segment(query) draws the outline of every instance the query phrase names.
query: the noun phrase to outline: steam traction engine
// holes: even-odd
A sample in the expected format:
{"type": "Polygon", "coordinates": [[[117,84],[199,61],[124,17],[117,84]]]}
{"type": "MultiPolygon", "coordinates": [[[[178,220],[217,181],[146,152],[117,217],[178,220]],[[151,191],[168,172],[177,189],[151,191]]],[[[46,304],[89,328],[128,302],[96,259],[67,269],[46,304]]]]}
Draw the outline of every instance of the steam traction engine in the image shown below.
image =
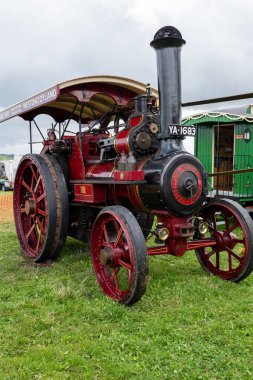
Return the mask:
{"type": "Polygon", "coordinates": [[[55,122],[48,131],[47,138],[43,138],[43,148],[40,154],[28,154],[23,157],[17,170],[14,194],[14,211],[17,234],[24,254],[37,262],[57,258],[68,235],[89,243],[95,273],[99,284],[106,295],[125,305],[134,304],[144,294],[147,282],[148,264],[148,255],[172,254],[179,257],[191,250],[195,250],[199,262],[206,271],[227,280],[238,282],[251,273],[253,264],[253,223],[246,211],[233,201],[225,200],[206,202],[207,188],[207,176],[201,163],[192,155],[184,151],[182,141],[186,135],[195,135],[194,127],[185,128],[180,125],[181,117],[180,51],[184,41],[179,31],[173,27],[164,27],[157,32],[151,44],[157,55],[159,99],[156,91],[138,82],[116,77],[97,77],[83,78],[63,83],[7,109],[0,114],[2,121],[19,114],[30,123],[31,135],[33,122],[42,134],[34,118],[41,113],[52,116],[55,122]],[[80,128],[74,135],[69,132],[70,120],[75,120],[80,128]],[[146,246],[146,240],[153,224],[153,229],[151,233],[155,238],[154,246],[146,246]]]}

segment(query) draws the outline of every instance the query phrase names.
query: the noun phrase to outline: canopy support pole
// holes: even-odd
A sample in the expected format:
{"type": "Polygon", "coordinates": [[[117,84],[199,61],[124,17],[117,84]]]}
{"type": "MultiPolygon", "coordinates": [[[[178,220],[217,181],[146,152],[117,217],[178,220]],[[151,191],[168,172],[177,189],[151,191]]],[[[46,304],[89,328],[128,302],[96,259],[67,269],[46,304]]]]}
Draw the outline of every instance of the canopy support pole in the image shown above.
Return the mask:
{"type": "Polygon", "coordinates": [[[83,158],[82,146],[82,142],[83,140],[81,127],[82,123],[82,116],[84,105],[85,104],[82,104],[79,117],[79,139],[80,147],[80,151],[82,155],[83,158]]]}
{"type": "Polygon", "coordinates": [[[32,155],[32,123],[30,119],[29,123],[30,137],[30,143],[29,141],[30,148],[30,152],[32,155]]]}
{"type": "MultiPolygon", "coordinates": [[[[219,174],[220,168],[220,123],[218,122],[217,128],[216,145],[217,163],[216,162],[217,167],[217,171],[219,174]]],[[[218,199],[219,195],[219,176],[217,176],[216,185],[216,196],[218,199]]]]}

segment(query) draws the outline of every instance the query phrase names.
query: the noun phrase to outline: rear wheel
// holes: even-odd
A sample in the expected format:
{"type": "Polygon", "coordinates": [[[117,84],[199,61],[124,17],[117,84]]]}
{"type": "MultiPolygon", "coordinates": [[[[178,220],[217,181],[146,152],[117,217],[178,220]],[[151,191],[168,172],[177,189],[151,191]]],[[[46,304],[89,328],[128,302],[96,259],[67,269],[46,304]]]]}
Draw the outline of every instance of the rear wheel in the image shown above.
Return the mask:
{"type": "Polygon", "coordinates": [[[209,231],[205,237],[213,237],[216,241],[216,245],[210,247],[202,248],[196,251],[197,257],[202,267],[208,272],[218,276],[225,280],[229,280],[235,282],[239,282],[248,276],[253,271],[253,222],[248,213],[244,208],[237,203],[231,200],[218,200],[205,205],[202,211],[201,215],[209,227],[209,231]]]}
{"type": "Polygon", "coordinates": [[[132,213],[122,206],[111,206],[103,209],[99,214],[94,223],[91,236],[91,254],[95,273],[99,284],[106,295],[125,305],[129,305],[133,304],[139,300],[145,292],[146,288],[148,268],[148,262],[147,251],[144,237],[140,227],[132,213]]]}
{"type": "Polygon", "coordinates": [[[55,245],[52,251],[50,259],[54,259],[59,256],[65,242],[68,233],[69,213],[69,205],[68,192],[65,177],[60,165],[54,157],[50,155],[41,155],[46,162],[50,172],[53,179],[54,184],[56,207],[56,231],[57,235],[55,239],[55,245]]]}
{"type": "Polygon", "coordinates": [[[13,200],[14,208],[14,215],[17,234],[23,251],[26,256],[37,262],[55,258],[60,252],[65,241],[67,233],[68,215],[68,197],[66,183],[64,187],[64,177],[57,162],[52,158],[34,154],[24,156],[18,167],[15,179],[13,200]]]}

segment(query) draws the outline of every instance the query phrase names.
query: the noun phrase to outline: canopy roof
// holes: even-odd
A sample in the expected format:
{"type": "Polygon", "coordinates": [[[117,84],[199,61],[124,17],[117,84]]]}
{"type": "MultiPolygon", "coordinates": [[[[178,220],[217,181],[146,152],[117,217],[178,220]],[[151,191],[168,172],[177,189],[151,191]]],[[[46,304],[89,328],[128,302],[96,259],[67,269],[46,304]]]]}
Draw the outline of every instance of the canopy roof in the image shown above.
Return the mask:
{"type": "Polygon", "coordinates": [[[189,125],[207,123],[221,122],[222,123],[234,123],[238,122],[253,123],[253,114],[241,113],[241,115],[238,111],[240,110],[232,110],[228,109],[223,111],[219,110],[211,112],[203,112],[185,117],[183,118],[182,123],[184,125],[189,125]],[[232,113],[236,111],[239,113],[232,113]]]}
{"type": "MultiPolygon", "coordinates": [[[[112,111],[129,110],[133,108],[133,98],[138,95],[146,93],[146,85],[140,82],[126,78],[113,76],[90,76],[67,81],[56,85],[44,91],[14,105],[5,109],[0,112],[0,123],[13,117],[20,116],[26,120],[33,120],[38,114],[47,114],[54,118],[57,123],[69,119],[79,120],[83,123],[99,118],[106,113],[112,111]]],[[[158,91],[152,88],[152,96],[158,99],[158,91]]]]}

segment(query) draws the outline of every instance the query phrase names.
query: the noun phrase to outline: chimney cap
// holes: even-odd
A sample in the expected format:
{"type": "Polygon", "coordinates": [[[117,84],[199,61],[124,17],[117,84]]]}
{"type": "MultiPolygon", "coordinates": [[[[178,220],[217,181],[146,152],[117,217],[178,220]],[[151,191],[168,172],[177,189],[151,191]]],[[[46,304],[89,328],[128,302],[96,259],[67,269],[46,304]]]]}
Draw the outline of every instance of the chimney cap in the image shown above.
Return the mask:
{"type": "Polygon", "coordinates": [[[174,47],[178,47],[182,46],[185,42],[179,30],[176,28],[172,26],[164,26],[156,32],[156,33],[153,40],[150,44],[151,46],[155,48],[174,47]]]}

